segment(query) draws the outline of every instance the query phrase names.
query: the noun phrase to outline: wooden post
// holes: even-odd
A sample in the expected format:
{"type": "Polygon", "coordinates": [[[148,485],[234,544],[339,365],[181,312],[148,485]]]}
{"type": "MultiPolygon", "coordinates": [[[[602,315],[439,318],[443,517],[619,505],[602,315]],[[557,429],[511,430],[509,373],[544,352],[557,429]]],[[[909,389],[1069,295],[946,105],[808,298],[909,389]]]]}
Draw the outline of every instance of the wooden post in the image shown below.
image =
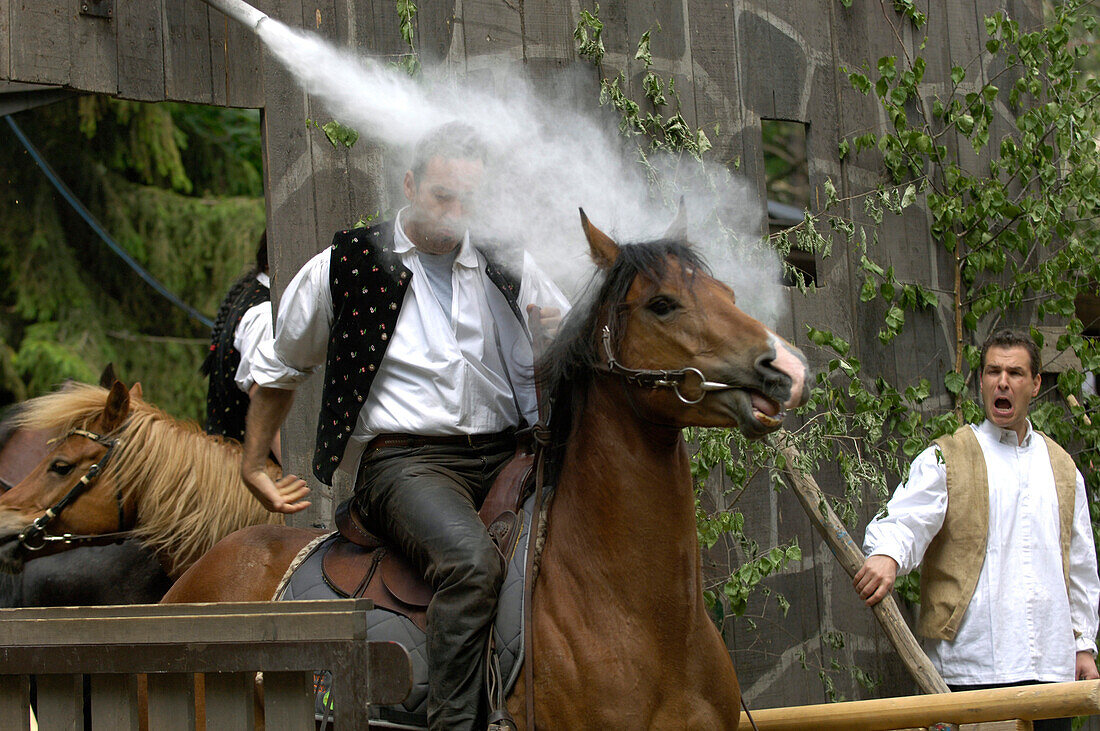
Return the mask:
{"type": "MultiPolygon", "coordinates": [[[[829,504],[823,492],[811,476],[797,471],[794,467],[801,455],[796,447],[788,443],[777,448],[786,460],[785,472],[799,501],[807,515],[850,577],[854,577],[866,558],[829,504]]],[[[950,693],[949,689],[918,643],[901,614],[892,592],[872,608],[875,616],[899,654],[906,668],[924,693],[950,693]]]]}
{"type": "MultiPolygon", "coordinates": [[[[929,696],[916,696],[756,710],[751,714],[759,731],[855,731],[881,729],[925,728],[936,723],[974,723],[1015,719],[1030,720],[1100,714],[1100,679],[961,692],[929,696]]],[[[742,728],[752,728],[747,716],[741,713],[742,728]]]]}

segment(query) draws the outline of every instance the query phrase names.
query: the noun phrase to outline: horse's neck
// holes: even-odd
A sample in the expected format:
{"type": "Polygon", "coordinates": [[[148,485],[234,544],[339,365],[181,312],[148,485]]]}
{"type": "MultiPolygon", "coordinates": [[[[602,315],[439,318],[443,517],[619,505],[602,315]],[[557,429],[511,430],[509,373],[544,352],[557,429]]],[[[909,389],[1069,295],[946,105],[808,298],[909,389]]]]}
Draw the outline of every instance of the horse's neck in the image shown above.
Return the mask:
{"type": "Polygon", "coordinates": [[[569,566],[571,572],[586,574],[603,582],[614,581],[613,574],[620,574],[626,585],[637,584],[638,569],[643,565],[670,578],[669,572],[692,580],[700,571],[694,503],[687,450],[678,429],[646,422],[635,414],[619,382],[598,379],[589,390],[586,406],[578,417],[565,453],[550,516],[550,541],[547,546],[553,560],[569,566]]]}

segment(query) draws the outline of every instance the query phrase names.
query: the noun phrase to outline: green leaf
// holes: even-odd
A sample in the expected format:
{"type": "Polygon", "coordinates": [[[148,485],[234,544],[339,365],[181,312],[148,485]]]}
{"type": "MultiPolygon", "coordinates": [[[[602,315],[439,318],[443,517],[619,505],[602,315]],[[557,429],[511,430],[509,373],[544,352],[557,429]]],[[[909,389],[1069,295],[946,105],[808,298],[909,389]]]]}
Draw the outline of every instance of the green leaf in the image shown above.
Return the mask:
{"type": "Polygon", "coordinates": [[[359,133],[355,130],[345,126],[334,120],[327,123],[321,127],[332,146],[337,149],[339,143],[348,148],[352,147],[359,138],[359,133]]]}
{"type": "Polygon", "coordinates": [[[902,447],[903,453],[910,459],[915,458],[924,448],[924,441],[915,437],[911,437],[904,440],[902,447]]]}
{"type": "Polygon", "coordinates": [[[962,393],[966,386],[966,379],[961,373],[954,371],[949,371],[944,378],[944,383],[949,392],[953,394],[958,395],[962,393]]]}

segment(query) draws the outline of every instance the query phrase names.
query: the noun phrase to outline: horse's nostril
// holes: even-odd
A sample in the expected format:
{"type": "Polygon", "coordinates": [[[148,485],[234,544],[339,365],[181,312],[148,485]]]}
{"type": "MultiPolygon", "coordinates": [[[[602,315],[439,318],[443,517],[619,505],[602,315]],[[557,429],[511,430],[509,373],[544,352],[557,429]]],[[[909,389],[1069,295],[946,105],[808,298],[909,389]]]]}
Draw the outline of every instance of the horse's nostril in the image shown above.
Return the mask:
{"type": "Polygon", "coordinates": [[[776,364],[776,353],[773,351],[757,358],[755,364],[755,370],[762,380],[765,385],[772,386],[784,386],[789,387],[792,379],[789,375],[778,368],[776,364]]]}

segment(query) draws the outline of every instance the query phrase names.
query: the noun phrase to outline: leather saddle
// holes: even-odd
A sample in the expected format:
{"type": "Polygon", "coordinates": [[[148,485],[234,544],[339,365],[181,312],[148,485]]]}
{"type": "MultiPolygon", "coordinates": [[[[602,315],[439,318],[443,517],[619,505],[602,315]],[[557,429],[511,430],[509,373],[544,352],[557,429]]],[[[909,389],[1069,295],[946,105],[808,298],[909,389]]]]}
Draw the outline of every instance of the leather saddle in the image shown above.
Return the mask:
{"type": "MultiPolygon", "coordinates": [[[[426,630],[426,609],[435,591],[398,548],[368,530],[353,498],[349,498],[336,509],[335,522],[339,535],[329,543],[322,558],[323,577],[328,586],[341,596],[372,599],[376,605],[407,617],[422,630],[426,630]]],[[[498,549],[505,569],[519,537],[519,509],[532,473],[535,457],[521,447],[498,475],[479,512],[481,518],[498,549]]]]}

